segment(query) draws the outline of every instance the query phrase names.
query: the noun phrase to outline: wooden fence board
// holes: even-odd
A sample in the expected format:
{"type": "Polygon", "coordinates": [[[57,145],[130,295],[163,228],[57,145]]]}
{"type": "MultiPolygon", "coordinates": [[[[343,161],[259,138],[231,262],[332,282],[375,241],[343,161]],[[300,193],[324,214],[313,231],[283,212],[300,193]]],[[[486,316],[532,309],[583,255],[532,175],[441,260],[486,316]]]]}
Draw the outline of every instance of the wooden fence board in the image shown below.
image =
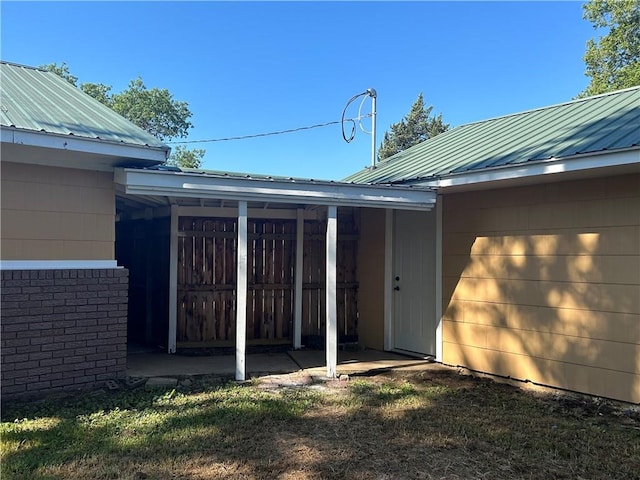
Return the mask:
{"type": "MultiPolygon", "coordinates": [[[[228,219],[179,217],[178,279],[178,345],[223,345],[233,341],[235,333],[236,220],[228,219]]],[[[291,342],[293,333],[296,225],[295,220],[249,219],[248,224],[248,269],[247,336],[252,344],[291,342]]],[[[325,239],[326,225],[321,221],[304,221],[305,233],[303,247],[303,309],[302,336],[324,337],[326,265],[325,239]]],[[[357,225],[352,212],[343,213],[339,208],[338,239],[337,299],[339,330],[341,335],[353,336],[357,335],[357,294],[356,259],[358,239],[357,225]]]]}

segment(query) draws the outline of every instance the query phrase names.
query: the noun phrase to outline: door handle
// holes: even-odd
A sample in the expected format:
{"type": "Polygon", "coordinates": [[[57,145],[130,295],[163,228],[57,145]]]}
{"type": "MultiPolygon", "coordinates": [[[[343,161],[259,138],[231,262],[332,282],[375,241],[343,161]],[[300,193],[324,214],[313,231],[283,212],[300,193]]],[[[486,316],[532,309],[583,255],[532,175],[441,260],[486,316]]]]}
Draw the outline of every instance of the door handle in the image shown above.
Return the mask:
{"type": "Polygon", "coordinates": [[[394,289],[395,291],[399,291],[400,289],[400,287],[399,286],[395,286],[394,289]]]}

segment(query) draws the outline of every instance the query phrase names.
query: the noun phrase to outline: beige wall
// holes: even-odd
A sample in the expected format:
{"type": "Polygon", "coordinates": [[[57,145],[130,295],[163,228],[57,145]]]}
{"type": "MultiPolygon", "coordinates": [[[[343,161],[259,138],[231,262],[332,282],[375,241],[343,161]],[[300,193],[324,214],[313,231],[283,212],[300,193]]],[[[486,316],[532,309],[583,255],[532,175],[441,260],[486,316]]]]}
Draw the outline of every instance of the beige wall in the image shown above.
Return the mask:
{"type": "Polygon", "coordinates": [[[0,258],[5,260],[114,260],[115,222],[115,195],[112,173],[12,163],[4,157],[0,163],[1,185],[1,239],[0,258]]]}
{"type": "Polygon", "coordinates": [[[385,210],[362,208],[360,212],[360,238],[358,250],[358,264],[357,268],[359,285],[358,296],[359,321],[358,326],[359,342],[363,347],[382,350],[384,346],[384,264],[385,242],[385,210]]]}
{"type": "Polygon", "coordinates": [[[519,379],[632,402],[640,402],[640,174],[590,180],[574,181],[527,187],[445,195],[443,206],[443,258],[444,362],[519,379]]]}

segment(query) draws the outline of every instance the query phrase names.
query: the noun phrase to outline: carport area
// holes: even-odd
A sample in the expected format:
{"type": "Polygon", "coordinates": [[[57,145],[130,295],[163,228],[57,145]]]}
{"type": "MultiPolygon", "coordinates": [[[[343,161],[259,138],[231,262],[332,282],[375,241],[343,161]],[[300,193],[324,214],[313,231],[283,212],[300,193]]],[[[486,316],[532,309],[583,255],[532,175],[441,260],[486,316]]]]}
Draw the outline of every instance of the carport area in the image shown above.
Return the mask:
{"type": "MultiPolygon", "coordinates": [[[[382,272],[389,256],[383,248],[375,255],[357,252],[364,243],[382,245],[382,238],[388,234],[384,227],[372,237],[363,233],[370,230],[360,211],[376,210],[386,216],[395,209],[428,212],[435,206],[436,194],[428,188],[366,185],[185,170],[123,168],[116,171],[116,259],[129,272],[128,341],[164,349],[165,355],[130,356],[128,376],[149,376],[233,373],[236,380],[244,380],[254,373],[284,373],[307,368],[324,368],[324,376],[334,378],[365,359],[338,357],[339,346],[358,344],[359,329],[371,321],[359,312],[360,293],[366,283],[377,282],[371,297],[380,298],[387,283],[382,272]],[[372,281],[358,266],[375,264],[381,276],[372,281]],[[302,352],[256,356],[255,350],[265,352],[298,350],[302,352]],[[196,353],[208,350],[216,350],[210,358],[196,353]]],[[[375,368],[386,368],[386,364],[374,363],[375,368]]],[[[377,332],[382,338],[382,321],[377,332]]]]}

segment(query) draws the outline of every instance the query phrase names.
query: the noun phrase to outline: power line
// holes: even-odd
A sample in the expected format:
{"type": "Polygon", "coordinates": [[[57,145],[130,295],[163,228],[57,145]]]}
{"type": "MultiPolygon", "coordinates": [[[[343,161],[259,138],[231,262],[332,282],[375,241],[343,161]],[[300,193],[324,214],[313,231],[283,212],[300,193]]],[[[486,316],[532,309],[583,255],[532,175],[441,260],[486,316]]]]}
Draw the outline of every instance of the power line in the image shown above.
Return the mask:
{"type": "Polygon", "coordinates": [[[324,127],[336,124],[340,124],[346,122],[351,122],[355,129],[355,121],[360,121],[364,118],[371,117],[373,114],[367,114],[354,118],[345,119],[307,126],[271,132],[248,135],[202,140],[178,141],[165,142],[171,144],[184,144],[207,143],[247,139],[293,133],[300,131],[324,127]]]}

